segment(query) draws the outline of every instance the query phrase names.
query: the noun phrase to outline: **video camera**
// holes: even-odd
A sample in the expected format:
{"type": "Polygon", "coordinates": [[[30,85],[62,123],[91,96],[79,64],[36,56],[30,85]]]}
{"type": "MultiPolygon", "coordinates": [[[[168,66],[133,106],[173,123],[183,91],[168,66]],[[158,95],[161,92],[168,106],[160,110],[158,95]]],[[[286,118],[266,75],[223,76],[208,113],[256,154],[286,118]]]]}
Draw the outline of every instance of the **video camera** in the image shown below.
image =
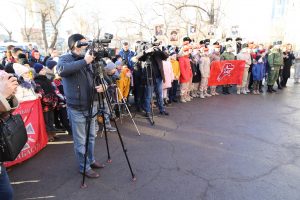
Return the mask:
{"type": "Polygon", "coordinates": [[[108,46],[113,38],[113,34],[107,33],[105,33],[104,38],[105,39],[94,39],[90,41],[86,42],[79,42],[77,45],[78,49],[79,48],[83,46],[88,46],[86,51],[90,51],[90,54],[95,56],[95,61],[99,61],[103,58],[108,56],[109,55],[108,46]]]}
{"type": "Polygon", "coordinates": [[[161,42],[157,42],[157,38],[154,36],[155,37],[151,38],[150,42],[146,41],[137,41],[136,44],[136,52],[139,53],[145,51],[150,48],[155,47],[159,47],[160,43],[161,42]]]}

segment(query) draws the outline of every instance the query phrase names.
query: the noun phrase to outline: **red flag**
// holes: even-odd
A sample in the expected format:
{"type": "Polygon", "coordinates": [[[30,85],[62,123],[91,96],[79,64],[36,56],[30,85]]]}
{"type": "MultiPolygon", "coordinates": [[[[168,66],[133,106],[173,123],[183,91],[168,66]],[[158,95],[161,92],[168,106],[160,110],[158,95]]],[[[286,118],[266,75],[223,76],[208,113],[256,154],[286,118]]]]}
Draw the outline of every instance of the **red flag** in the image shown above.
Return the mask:
{"type": "Polygon", "coordinates": [[[16,159],[16,160],[9,162],[5,162],[5,166],[8,167],[17,164],[26,160],[32,157],[47,145],[48,139],[46,131],[42,108],[41,104],[40,99],[39,99],[31,101],[27,101],[20,103],[19,107],[12,113],[15,114],[19,114],[21,115],[26,127],[28,137],[28,141],[27,142],[20,153],[16,159]]]}
{"type": "Polygon", "coordinates": [[[238,85],[242,84],[243,76],[245,65],[245,61],[241,60],[228,60],[226,61],[214,61],[211,63],[210,76],[208,84],[209,86],[213,86],[231,84],[236,84],[238,85]]]}

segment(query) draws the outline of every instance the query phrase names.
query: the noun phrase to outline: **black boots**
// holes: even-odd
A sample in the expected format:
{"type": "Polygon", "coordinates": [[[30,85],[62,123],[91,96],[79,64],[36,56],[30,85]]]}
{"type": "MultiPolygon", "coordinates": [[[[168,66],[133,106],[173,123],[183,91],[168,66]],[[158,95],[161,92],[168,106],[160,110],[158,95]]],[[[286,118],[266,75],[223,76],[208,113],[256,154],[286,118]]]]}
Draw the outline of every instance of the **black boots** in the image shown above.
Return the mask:
{"type": "Polygon", "coordinates": [[[273,93],[278,91],[274,89],[273,90],[273,85],[268,85],[267,93],[268,92],[269,93],[273,93]]]}
{"type": "Polygon", "coordinates": [[[222,93],[225,95],[230,94],[229,89],[229,87],[227,86],[223,86],[222,89],[222,93]]]}

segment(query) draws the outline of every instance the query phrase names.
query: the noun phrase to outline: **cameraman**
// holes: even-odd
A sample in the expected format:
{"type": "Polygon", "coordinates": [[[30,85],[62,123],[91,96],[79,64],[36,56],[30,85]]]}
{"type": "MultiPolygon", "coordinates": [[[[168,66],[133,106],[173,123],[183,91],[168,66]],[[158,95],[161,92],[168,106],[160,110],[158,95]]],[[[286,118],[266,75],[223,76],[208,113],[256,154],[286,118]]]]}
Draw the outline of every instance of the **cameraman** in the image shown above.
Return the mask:
{"type": "MultiPolygon", "coordinates": [[[[94,75],[91,63],[92,63],[95,57],[88,51],[86,51],[87,46],[77,45],[81,42],[88,42],[82,34],[73,34],[68,39],[68,46],[70,51],[59,58],[57,67],[57,71],[62,78],[62,81],[65,93],[69,120],[71,125],[74,143],[75,154],[77,158],[79,166],[79,172],[83,174],[84,166],[85,143],[86,139],[86,125],[91,98],[94,91],[100,93],[104,91],[102,84],[93,88],[94,75]]],[[[98,178],[100,175],[91,168],[102,168],[105,166],[95,161],[94,153],[95,137],[96,136],[95,129],[95,121],[93,118],[90,123],[90,135],[89,139],[86,172],[86,176],[89,178],[98,178]]],[[[94,115],[97,111],[97,107],[94,102],[93,111],[94,115]]]]}
{"type": "Polygon", "coordinates": [[[159,46],[153,46],[148,49],[143,51],[133,58],[133,61],[140,61],[144,62],[144,65],[146,62],[146,69],[144,69],[144,72],[147,72],[146,77],[149,77],[148,78],[152,76],[153,84],[153,88],[152,86],[147,84],[145,88],[145,94],[144,105],[143,107],[146,113],[146,117],[150,117],[151,106],[150,106],[152,102],[151,101],[152,94],[154,89],[156,96],[161,116],[162,115],[169,115],[169,113],[165,111],[164,105],[163,104],[163,100],[162,83],[165,82],[165,78],[164,73],[162,61],[167,59],[168,58],[168,54],[162,51],[161,50],[159,46]],[[152,74],[148,73],[152,72],[152,74]]]}
{"type": "MultiPolygon", "coordinates": [[[[1,71],[0,80],[0,117],[2,117],[7,114],[12,112],[18,105],[18,102],[14,95],[16,92],[18,85],[17,78],[13,77],[11,77],[11,75],[4,73],[6,72],[1,71]]],[[[0,196],[1,200],[12,200],[13,198],[13,190],[11,185],[5,168],[0,161],[0,196]]]]}

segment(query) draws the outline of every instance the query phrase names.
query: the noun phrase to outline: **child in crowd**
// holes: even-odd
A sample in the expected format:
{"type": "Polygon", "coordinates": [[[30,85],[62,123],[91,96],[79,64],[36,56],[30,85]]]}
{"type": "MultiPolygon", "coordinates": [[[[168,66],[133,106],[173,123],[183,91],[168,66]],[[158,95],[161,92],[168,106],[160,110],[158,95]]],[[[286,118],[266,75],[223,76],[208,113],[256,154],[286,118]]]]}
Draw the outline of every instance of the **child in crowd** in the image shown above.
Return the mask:
{"type": "Polygon", "coordinates": [[[17,89],[17,91],[15,95],[17,98],[19,102],[34,100],[38,98],[38,96],[35,92],[35,84],[31,77],[30,72],[30,68],[25,66],[18,63],[14,63],[13,66],[15,73],[20,81],[20,83],[17,89]]]}
{"type": "Polygon", "coordinates": [[[191,55],[191,65],[193,74],[192,83],[193,88],[192,86],[191,96],[194,97],[199,97],[200,95],[200,90],[199,92],[200,87],[201,77],[200,67],[199,69],[200,64],[201,60],[200,62],[201,57],[200,52],[200,45],[195,45],[193,51],[191,55]]]}
{"type": "Polygon", "coordinates": [[[191,46],[190,44],[191,40],[189,37],[185,37],[184,39],[183,37],[183,46],[180,51],[178,55],[179,59],[180,73],[180,93],[181,99],[179,100],[183,103],[188,102],[186,101],[191,101],[191,98],[189,93],[190,91],[190,86],[192,79],[192,71],[189,57],[192,50],[191,46]]]}
{"type": "Polygon", "coordinates": [[[203,48],[203,53],[201,57],[200,64],[201,77],[200,94],[200,98],[210,97],[211,95],[207,93],[208,84],[208,80],[210,76],[210,65],[209,50],[208,48],[203,48]]]}
{"type": "Polygon", "coordinates": [[[177,59],[177,56],[176,51],[171,51],[170,54],[170,61],[172,65],[173,75],[174,73],[174,78],[173,80],[171,89],[169,91],[169,102],[177,102],[177,91],[179,83],[180,73],[180,68],[179,63],[177,59]]]}
{"type": "Polygon", "coordinates": [[[259,90],[259,86],[261,80],[262,81],[264,77],[265,71],[265,66],[263,61],[263,57],[260,55],[258,55],[253,61],[252,73],[253,77],[253,94],[260,94],[259,90]]]}
{"type": "Polygon", "coordinates": [[[164,69],[165,82],[163,84],[163,97],[164,103],[166,106],[170,103],[171,103],[170,99],[168,99],[168,91],[171,89],[173,80],[174,80],[174,75],[172,67],[172,64],[170,60],[170,57],[168,57],[167,60],[163,60],[163,71],[164,69]]]}
{"type": "Polygon", "coordinates": [[[54,113],[53,111],[56,107],[58,102],[58,98],[55,92],[55,90],[51,82],[46,76],[46,69],[43,65],[39,63],[35,63],[34,66],[35,71],[37,75],[34,79],[35,82],[37,86],[36,88],[36,92],[38,92],[42,97],[41,101],[42,105],[45,123],[48,136],[48,141],[54,141],[54,139],[57,139],[56,132],[55,134],[56,130],[54,127],[54,113]]]}
{"type": "Polygon", "coordinates": [[[120,66],[122,67],[120,73],[119,80],[117,80],[117,86],[119,89],[119,91],[118,100],[121,101],[123,96],[123,98],[126,102],[127,101],[129,94],[130,87],[131,83],[131,78],[130,80],[131,75],[131,71],[127,66],[127,65],[122,66],[120,61],[118,61],[115,63],[118,64],[118,62],[120,62],[120,65],[117,65],[117,69],[119,71],[120,66]]]}

